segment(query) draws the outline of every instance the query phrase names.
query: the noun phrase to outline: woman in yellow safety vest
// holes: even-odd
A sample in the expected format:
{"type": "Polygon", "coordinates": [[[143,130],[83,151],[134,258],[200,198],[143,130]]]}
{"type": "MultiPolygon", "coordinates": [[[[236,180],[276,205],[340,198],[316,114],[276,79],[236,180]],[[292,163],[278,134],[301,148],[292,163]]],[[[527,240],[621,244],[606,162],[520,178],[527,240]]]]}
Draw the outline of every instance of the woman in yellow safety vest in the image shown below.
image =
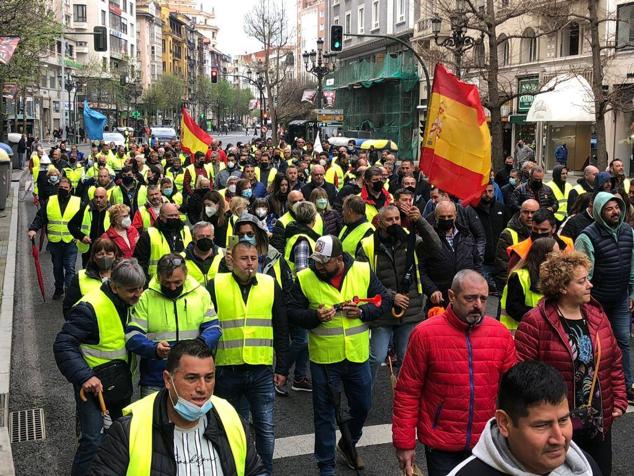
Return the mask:
{"type": "Polygon", "coordinates": [[[501,299],[502,312],[500,321],[510,330],[514,332],[522,318],[526,313],[536,306],[543,295],[539,289],[539,267],[546,259],[549,254],[554,251],[560,251],[556,240],[548,237],[538,239],[534,241],[525,259],[521,260],[511,271],[501,299]]]}
{"type": "Polygon", "coordinates": [[[90,255],[85,269],[79,271],[72,279],[70,285],[66,290],[63,305],[63,314],[66,319],[72,307],[83,297],[90,292],[100,288],[103,281],[109,278],[112,267],[117,259],[121,257],[121,254],[114,242],[107,238],[102,237],[95,240],[90,251],[90,255]]]}

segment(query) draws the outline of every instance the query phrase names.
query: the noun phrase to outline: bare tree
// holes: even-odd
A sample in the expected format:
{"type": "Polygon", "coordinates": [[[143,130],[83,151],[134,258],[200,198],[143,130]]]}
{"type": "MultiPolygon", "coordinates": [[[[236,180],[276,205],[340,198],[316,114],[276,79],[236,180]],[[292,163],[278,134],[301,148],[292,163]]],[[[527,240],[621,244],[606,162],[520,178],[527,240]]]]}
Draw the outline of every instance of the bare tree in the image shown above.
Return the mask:
{"type": "Polygon", "coordinates": [[[263,57],[261,67],[264,74],[265,88],[272,125],[272,133],[274,144],[278,144],[277,127],[279,121],[276,107],[275,94],[279,86],[286,78],[289,69],[286,60],[288,53],[287,49],[293,37],[292,30],[289,26],[288,14],[284,0],[259,0],[253,10],[245,17],[244,30],[247,35],[255,39],[261,44],[263,57]]]}
{"type": "Polygon", "coordinates": [[[294,119],[307,119],[315,105],[311,102],[302,102],[303,93],[306,88],[315,88],[314,84],[309,84],[303,83],[297,80],[286,80],[281,84],[279,88],[284,93],[278,95],[278,101],[276,106],[278,121],[282,124],[294,119]]]}

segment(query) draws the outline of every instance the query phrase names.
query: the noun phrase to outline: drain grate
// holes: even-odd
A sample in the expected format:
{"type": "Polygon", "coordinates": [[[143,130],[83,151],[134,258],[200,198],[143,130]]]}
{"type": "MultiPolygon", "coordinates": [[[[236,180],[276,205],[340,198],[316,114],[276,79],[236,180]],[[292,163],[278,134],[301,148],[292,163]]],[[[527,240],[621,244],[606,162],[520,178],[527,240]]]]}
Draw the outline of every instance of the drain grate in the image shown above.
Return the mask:
{"type": "Polygon", "coordinates": [[[12,444],[26,441],[35,441],[45,439],[44,410],[41,407],[36,409],[24,410],[11,412],[9,416],[9,432],[12,444]]]}

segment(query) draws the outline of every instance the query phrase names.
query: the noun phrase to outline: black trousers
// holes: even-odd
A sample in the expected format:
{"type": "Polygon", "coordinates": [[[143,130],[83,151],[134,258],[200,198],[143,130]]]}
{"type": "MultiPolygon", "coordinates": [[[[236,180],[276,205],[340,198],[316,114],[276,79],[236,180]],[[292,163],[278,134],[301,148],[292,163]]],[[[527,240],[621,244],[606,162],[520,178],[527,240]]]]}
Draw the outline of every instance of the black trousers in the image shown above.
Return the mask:
{"type": "Polygon", "coordinates": [[[612,453],[611,430],[604,435],[599,434],[592,439],[582,432],[575,432],[573,435],[573,440],[577,445],[594,459],[604,476],[610,476],[612,468],[612,453]]]}

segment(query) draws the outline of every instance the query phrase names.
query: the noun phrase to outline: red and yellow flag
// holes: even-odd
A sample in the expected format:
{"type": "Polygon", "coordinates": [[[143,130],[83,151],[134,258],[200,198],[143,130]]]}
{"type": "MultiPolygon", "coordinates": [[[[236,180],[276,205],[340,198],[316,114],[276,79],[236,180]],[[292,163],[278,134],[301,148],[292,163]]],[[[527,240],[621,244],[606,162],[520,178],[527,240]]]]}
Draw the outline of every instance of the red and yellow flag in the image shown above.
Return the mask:
{"type": "Polygon", "coordinates": [[[428,115],[420,162],[420,168],[429,178],[430,183],[447,193],[468,201],[480,196],[489,181],[491,162],[491,138],[484,111],[481,104],[477,87],[460,81],[441,64],[436,64],[431,100],[429,104],[428,115]]]}
{"type": "Polygon", "coordinates": [[[185,108],[183,107],[181,111],[181,136],[180,138],[182,150],[191,154],[192,156],[199,151],[207,154],[210,145],[212,141],[212,137],[196,124],[185,108]]]}

